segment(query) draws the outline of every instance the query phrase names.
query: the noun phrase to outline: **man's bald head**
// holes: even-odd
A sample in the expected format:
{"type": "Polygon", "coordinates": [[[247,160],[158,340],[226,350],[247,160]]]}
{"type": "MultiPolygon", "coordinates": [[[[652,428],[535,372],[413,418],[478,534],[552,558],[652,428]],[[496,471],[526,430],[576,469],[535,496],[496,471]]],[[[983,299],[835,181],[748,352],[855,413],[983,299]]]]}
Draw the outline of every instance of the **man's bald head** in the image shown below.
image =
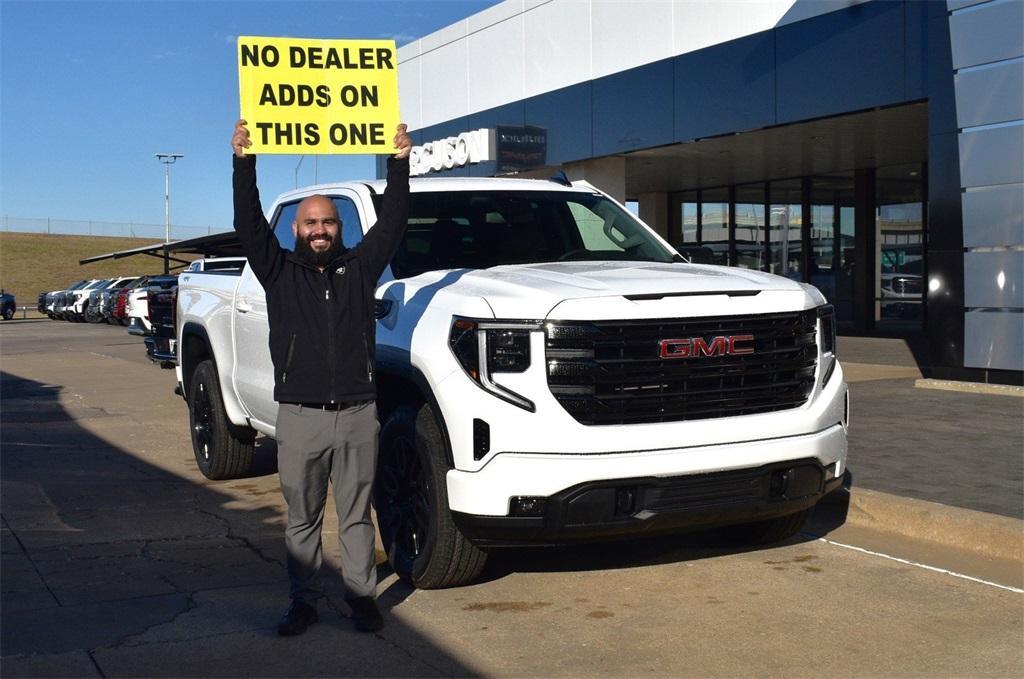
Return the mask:
{"type": "Polygon", "coordinates": [[[341,240],[340,235],[341,223],[335,203],[325,195],[313,195],[302,200],[299,204],[293,224],[293,231],[296,241],[295,251],[305,261],[322,269],[328,261],[341,251],[341,240]]]}

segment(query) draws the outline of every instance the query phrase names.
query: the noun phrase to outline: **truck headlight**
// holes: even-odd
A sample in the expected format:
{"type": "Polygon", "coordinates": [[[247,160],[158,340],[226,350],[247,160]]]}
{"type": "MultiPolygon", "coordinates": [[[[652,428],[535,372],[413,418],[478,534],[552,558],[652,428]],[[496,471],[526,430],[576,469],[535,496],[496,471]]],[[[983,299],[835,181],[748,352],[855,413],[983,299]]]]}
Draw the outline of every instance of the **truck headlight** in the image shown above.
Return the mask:
{"type": "Polygon", "coordinates": [[[536,410],[532,401],[495,383],[491,378],[492,373],[522,373],[530,367],[530,333],[541,329],[541,322],[510,322],[454,317],[449,336],[449,345],[454,356],[469,377],[483,389],[506,401],[531,412],[536,410]]]}
{"type": "Polygon", "coordinates": [[[826,386],[834,371],[837,360],[836,344],[837,346],[835,311],[832,305],[824,305],[817,308],[818,316],[819,350],[822,357],[822,386],[826,386]]]}

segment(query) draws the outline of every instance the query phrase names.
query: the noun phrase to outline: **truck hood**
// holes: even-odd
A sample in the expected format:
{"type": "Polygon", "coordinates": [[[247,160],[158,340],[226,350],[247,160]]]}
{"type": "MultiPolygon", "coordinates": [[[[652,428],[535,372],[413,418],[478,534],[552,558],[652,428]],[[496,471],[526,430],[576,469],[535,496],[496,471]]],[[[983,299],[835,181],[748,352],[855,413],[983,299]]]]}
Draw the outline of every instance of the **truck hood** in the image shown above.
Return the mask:
{"type": "Polygon", "coordinates": [[[765,312],[806,308],[820,302],[800,284],[782,277],[739,268],[678,263],[607,262],[562,262],[524,265],[508,265],[464,272],[452,281],[452,272],[434,272],[421,276],[444,286],[446,295],[469,296],[485,299],[497,319],[635,318],[674,315],[707,315],[707,309],[716,309],[718,315],[749,313],[751,307],[765,312]]]}

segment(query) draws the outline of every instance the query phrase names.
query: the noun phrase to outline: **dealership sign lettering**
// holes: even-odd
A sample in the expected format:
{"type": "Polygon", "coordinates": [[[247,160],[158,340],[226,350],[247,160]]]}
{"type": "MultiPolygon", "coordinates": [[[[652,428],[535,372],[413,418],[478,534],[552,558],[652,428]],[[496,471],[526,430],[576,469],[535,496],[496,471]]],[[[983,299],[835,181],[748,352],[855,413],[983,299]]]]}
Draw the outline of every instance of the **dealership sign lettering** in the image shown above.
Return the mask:
{"type": "Polygon", "coordinates": [[[458,135],[426,143],[412,148],[410,156],[410,174],[414,176],[492,160],[495,156],[495,134],[493,129],[481,129],[464,132],[458,135]]]}

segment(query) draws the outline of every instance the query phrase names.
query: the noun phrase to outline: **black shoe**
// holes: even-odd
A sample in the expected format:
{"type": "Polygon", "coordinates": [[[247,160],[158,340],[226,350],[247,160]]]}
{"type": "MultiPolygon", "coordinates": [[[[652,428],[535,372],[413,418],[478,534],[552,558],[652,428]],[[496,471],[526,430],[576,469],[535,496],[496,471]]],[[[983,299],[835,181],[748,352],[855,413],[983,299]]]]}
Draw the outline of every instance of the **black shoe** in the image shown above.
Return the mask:
{"type": "Polygon", "coordinates": [[[315,607],[301,600],[293,600],[291,605],[288,610],[279,623],[278,628],[278,634],[282,636],[294,636],[302,634],[306,631],[309,625],[318,622],[319,618],[315,607]]]}
{"type": "Polygon", "coordinates": [[[353,599],[347,601],[352,610],[352,618],[357,629],[363,632],[376,632],[383,628],[384,624],[384,620],[376,605],[374,598],[368,596],[364,596],[353,599]]]}

